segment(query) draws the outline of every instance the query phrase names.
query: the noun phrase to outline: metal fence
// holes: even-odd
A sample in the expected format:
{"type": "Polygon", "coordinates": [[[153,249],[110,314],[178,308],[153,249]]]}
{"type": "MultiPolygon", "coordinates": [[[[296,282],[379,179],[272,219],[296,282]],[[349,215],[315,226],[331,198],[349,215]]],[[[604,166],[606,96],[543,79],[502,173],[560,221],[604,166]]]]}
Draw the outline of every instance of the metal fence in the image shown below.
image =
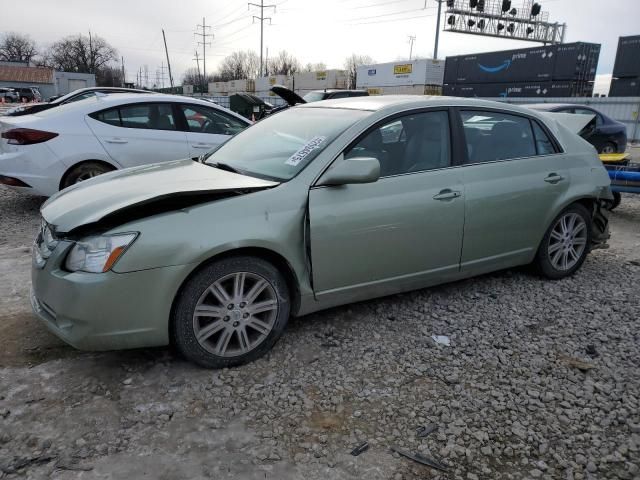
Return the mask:
{"type": "Polygon", "coordinates": [[[620,122],[626,125],[627,129],[627,134],[629,142],[640,142],[640,97],[567,97],[563,98],[546,98],[543,100],[539,98],[490,98],[492,100],[514,104],[549,103],[587,105],[620,122]]]}

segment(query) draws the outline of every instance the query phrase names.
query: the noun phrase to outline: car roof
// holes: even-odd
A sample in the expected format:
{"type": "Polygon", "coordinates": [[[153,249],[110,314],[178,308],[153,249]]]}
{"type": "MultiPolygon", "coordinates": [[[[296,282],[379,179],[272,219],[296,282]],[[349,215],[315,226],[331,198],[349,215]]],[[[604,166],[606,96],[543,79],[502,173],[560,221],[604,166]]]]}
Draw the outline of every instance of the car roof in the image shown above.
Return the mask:
{"type": "Polygon", "coordinates": [[[522,113],[530,114],[531,112],[521,106],[500,102],[470,98],[439,96],[405,95],[386,95],[384,96],[370,96],[350,97],[338,99],[331,99],[299,105],[298,108],[325,108],[348,109],[371,111],[375,111],[400,108],[405,109],[435,107],[441,106],[446,107],[452,106],[484,108],[497,108],[522,113]]]}
{"type": "Polygon", "coordinates": [[[152,93],[127,93],[115,92],[112,94],[97,96],[92,96],[85,99],[59,106],[53,109],[49,109],[33,114],[35,116],[47,116],[59,114],[73,114],[73,112],[87,114],[104,109],[130,103],[159,102],[179,102],[194,103],[211,108],[217,108],[247,123],[251,123],[247,119],[236,113],[215,103],[209,102],[196,98],[176,95],[152,93]]]}

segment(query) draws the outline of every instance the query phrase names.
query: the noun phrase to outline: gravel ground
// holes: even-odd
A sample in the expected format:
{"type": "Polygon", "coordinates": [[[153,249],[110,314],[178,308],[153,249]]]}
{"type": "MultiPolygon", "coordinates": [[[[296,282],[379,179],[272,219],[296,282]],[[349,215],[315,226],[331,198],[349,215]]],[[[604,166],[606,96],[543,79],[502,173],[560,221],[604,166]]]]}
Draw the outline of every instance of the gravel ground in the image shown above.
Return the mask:
{"type": "Polygon", "coordinates": [[[0,478],[147,478],[350,479],[640,479],[640,196],[627,196],[612,217],[611,249],[593,252],[577,276],[559,282],[544,281],[523,269],[509,270],[461,282],[335,309],[293,321],[271,354],[253,364],[231,370],[207,371],[186,363],[166,348],[110,353],[80,353],[64,345],[39,326],[28,310],[30,256],[27,249],[36,228],[39,199],[19,196],[0,187],[0,431],[0,478]],[[391,445],[438,460],[448,468],[443,473],[390,452],[391,445]],[[425,438],[416,436],[417,426],[434,424],[439,429],[425,438]],[[356,458],[348,453],[365,440],[370,449],[356,458]],[[448,335],[451,346],[436,344],[431,335],[448,335]]]}

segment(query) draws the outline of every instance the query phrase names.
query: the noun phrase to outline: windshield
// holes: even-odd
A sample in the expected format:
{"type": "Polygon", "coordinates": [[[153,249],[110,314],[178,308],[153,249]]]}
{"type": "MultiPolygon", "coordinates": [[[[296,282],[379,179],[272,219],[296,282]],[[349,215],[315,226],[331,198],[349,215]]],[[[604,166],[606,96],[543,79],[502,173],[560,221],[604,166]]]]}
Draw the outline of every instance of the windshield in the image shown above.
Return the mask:
{"type": "Polygon", "coordinates": [[[325,97],[325,92],[310,92],[304,96],[303,97],[304,100],[308,103],[323,100],[325,97]]]}
{"type": "Polygon", "coordinates": [[[305,168],[325,147],[350,126],[371,113],[367,111],[326,108],[291,108],[266,118],[238,134],[205,157],[206,163],[212,165],[221,164],[231,167],[241,173],[282,181],[286,181],[292,178],[305,168]]]}

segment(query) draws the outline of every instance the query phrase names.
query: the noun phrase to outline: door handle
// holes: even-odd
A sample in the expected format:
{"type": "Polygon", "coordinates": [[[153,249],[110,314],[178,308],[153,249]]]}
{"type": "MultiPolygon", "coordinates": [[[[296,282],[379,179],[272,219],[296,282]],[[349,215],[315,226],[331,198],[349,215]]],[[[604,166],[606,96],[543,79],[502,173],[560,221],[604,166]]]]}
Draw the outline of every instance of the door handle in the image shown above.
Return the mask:
{"type": "Polygon", "coordinates": [[[192,147],[196,148],[200,148],[207,149],[213,148],[213,144],[197,143],[196,144],[192,144],[192,147]]]}
{"type": "Polygon", "coordinates": [[[446,189],[433,196],[433,199],[442,201],[449,200],[460,197],[461,196],[461,192],[457,191],[453,191],[449,189],[446,189]]]}
{"type": "Polygon", "coordinates": [[[128,143],[128,141],[124,139],[120,138],[112,138],[104,140],[108,143],[119,144],[124,144],[128,143]]]}
{"type": "Polygon", "coordinates": [[[543,180],[546,182],[552,184],[556,184],[565,179],[564,178],[564,177],[556,173],[551,173],[543,180]]]}

